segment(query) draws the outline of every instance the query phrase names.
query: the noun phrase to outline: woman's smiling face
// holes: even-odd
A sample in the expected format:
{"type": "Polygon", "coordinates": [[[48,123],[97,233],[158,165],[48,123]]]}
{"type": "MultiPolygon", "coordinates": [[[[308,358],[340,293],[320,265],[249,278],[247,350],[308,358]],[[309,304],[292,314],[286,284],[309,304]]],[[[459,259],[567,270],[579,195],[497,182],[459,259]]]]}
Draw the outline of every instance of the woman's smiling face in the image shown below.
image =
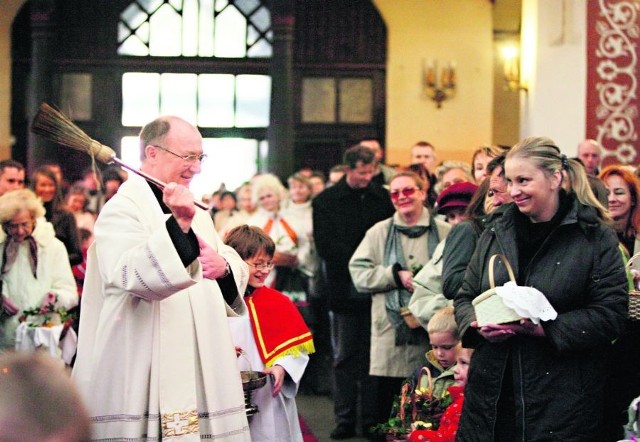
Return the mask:
{"type": "Polygon", "coordinates": [[[550,177],[531,160],[520,157],[515,157],[506,160],[505,167],[505,174],[508,184],[508,191],[521,212],[529,217],[533,223],[548,221],[554,216],[557,211],[559,203],[559,191],[561,180],[561,172],[556,172],[550,177]]]}
{"type": "Polygon", "coordinates": [[[619,220],[629,218],[631,211],[633,202],[629,186],[625,180],[620,175],[610,175],[605,178],[604,183],[607,189],[608,207],[611,215],[614,220],[619,220]]]}

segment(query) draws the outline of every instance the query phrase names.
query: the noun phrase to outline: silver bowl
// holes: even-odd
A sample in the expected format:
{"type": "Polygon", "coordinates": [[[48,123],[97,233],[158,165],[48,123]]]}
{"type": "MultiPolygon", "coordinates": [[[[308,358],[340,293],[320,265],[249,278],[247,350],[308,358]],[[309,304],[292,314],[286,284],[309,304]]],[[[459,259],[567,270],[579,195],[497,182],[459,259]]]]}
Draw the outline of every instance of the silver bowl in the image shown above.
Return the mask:
{"type": "Polygon", "coordinates": [[[252,371],[241,371],[241,376],[243,388],[244,391],[251,391],[262,387],[266,384],[267,378],[266,373],[262,372],[252,371]]]}

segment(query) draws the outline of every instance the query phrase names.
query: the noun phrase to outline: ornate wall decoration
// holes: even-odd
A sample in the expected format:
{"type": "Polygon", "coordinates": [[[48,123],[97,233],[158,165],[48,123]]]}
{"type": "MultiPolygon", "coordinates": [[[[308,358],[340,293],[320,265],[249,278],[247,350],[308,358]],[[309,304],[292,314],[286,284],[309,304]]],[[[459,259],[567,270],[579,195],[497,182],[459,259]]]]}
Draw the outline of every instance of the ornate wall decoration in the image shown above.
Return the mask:
{"type": "Polygon", "coordinates": [[[640,157],[638,109],[640,104],[638,94],[638,44],[640,40],[640,0],[588,0],[587,16],[587,119],[586,136],[596,140],[603,146],[603,165],[614,163],[638,164],[640,157]]]}

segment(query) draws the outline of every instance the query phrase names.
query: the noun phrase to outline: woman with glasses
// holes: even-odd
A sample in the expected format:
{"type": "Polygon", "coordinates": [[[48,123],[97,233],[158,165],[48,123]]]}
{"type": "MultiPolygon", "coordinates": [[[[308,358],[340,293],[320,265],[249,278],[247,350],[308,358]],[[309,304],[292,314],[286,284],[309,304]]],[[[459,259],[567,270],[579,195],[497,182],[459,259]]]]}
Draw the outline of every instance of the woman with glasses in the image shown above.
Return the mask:
{"type": "Polygon", "coordinates": [[[1,263],[0,287],[2,295],[2,308],[0,312],[0,348],[9,349],[15,347],[15,332],[19,324],[19,319],[23,310],[52,305],[69,309],[77,304],[78,297],[66,250],[63,244],[57,239],[52,225],[44,219],[44,208],[32,191],[25,189],[9,192],[0,197],[0,223],[3,229],[0,233],[1,263]]]}
{"type": "Polygon", "coordinates": [[[412,374],[414,369],[422,365],[429,340],[426,331],[420,326],[407,307],[413,291],[413,276],[430,258],[439,242],[447,236],[450,227],[447,223],[435,219],[424,205],[426,194],[424,181],[414,172],[400,172],[391,179],[389,192],[396,212],[392,217],[379,222],[369,229],[350,260],[349,268],[356,289],[360,292],[372,294],[372,314],[370,372],[378,381],[378,422],[387,421],[394,396],[400,389],[403,380],[412,374]]]}

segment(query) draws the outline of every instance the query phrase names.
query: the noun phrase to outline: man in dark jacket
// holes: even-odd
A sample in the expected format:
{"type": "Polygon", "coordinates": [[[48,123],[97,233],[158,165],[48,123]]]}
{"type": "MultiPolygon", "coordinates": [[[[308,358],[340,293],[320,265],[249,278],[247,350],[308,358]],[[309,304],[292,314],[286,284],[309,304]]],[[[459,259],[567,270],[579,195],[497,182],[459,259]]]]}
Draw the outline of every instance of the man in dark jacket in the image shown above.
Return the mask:
{"type": "Polygon", "coordinates": [[[334,346],[334,410],[337,426],[330,435],[334,439],[345,439],[355,436],[357,400],[360,392],[363,432],[375,423],[376,388],[368,373],[369,367],[371,328],[371,298],[369,294],[358,293],[352,283],[348,267],[349,260],[369,228],[379,221],[391,217],[394,211],[388,192],[382,187],[371,182],[375,165],[375,157],[371,150],[364,146],[358,145],[350,148],[344,153],[345,177],[335,185],[325,190],[313,200],[313,216],[314,236],[317,252],[323,260],[329,309],[333,312],[331,329],[334,346]]]}

